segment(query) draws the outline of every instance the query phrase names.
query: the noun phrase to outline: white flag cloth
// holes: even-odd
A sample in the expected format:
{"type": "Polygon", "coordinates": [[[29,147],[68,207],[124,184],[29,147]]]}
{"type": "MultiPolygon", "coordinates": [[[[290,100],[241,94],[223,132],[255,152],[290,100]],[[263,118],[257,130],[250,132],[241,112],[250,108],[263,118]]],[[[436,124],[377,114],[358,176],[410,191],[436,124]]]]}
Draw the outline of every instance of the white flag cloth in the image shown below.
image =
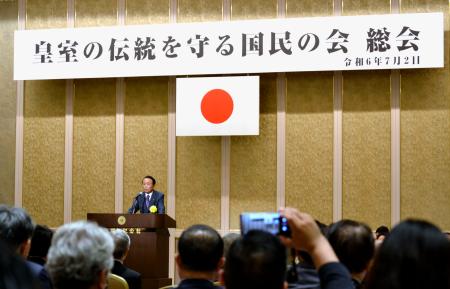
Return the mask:
{"type": "Polygon", "coordinates": [[[212,136],[235,135],[259,135],[259,76],[246,76],[244,77],[206,77],[184,78],[177,78],[176,83],[176,136],[212,136]]]}

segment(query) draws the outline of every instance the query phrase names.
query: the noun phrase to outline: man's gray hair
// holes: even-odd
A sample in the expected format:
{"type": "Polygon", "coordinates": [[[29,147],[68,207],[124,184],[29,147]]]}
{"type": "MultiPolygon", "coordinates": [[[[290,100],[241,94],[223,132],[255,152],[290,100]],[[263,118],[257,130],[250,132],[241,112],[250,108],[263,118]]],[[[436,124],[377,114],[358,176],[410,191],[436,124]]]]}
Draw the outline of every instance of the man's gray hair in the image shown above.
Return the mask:
{"type": "Polygon", "coordinates": [[[110,234],[112,234],[115,246],[114,253],[113,255],[115,259],[121,259],[126,253],[130,246],[130,238],[126,232],[121,229],[116,229],[110,234]]]}
{"type": "Polygon", "coordinates": [[[47,264],[46,266],[55,287],[60,289],[83,288],[88,288],[98,282],[100,273],[105,270],[108,271],[112,268],[113,262],[113,252],[114,246],[112,238],[108,231],[94,223],[83,221],[76,222],[64,225],[57,230],[52,240],[52,244],[49,250],[47,264]]]}

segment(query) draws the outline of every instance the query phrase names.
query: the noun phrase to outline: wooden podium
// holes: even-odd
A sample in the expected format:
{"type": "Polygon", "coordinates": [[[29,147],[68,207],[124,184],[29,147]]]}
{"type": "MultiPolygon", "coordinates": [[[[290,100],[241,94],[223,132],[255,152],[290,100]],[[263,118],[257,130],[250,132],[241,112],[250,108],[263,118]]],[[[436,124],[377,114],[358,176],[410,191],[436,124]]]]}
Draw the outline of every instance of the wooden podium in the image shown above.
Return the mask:
{"type": "Polygon", "coordinates": [[[113,214],[87,213],[87,219],[96,222],[101,226],[113,231],[115,229],[122,229],[128,233],[131,239],[131,245],[130,250],[124,264],[130,268],[140,273],[142,277],[142,289],[155,289],[172,284],[172,280],[168,276],[169,246],[169,233],[168,228],[175,228],[176,224],[175,220],[168,216],[163,214],[113,214]]]}

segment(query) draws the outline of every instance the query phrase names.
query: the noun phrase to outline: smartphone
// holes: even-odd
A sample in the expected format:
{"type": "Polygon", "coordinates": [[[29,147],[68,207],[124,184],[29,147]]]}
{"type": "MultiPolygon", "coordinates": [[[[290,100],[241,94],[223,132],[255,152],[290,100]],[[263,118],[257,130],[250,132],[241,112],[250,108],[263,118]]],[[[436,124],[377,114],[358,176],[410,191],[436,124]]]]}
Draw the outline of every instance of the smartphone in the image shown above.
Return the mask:
{"type": "Polygon", "coordinates": [[[289,237],[291,236],[291,232],[286,218],[277,213],[267,212],[256,212],[252,213],[244,213],[240,214],[240,227],[242,236],[251,230],[262,230],[270,233],[274,235],[281,235],[289,237]]]}

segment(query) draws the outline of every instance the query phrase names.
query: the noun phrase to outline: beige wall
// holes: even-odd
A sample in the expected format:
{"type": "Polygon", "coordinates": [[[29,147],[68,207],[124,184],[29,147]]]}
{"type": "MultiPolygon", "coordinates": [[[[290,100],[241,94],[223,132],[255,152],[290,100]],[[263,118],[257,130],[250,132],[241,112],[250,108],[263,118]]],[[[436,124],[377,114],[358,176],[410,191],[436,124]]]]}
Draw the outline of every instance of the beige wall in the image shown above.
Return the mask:
{"type": "MultiPolygon", "coordinates": [[[[241,211],[273,211],[277,209],[277,197],[284,196],[286,204],[312,213],[316,218],[328,223],[333,221],[336,176],[332,169],[335,155],[334,137],[336,92],[334,72],[306,73],[261,74],[260,136],[223,138],[217,137],[172,137],[170,114],[172,83],[168,77],[148,77],[124,80],[125,87],[117,89],[117,79],[75,80],[73,87],[73,127],[66,127],[66,81],[25,81],[23,147],[22,205],[31,212],[37,222],[57,226],[65,221],[64,203],[69,204],[71,219],[84,219],[87,212],[114,212],[118,206],[126,211],[134,194],[139,191],[142,175],[153,174],[158,180],[157,189],[166,193],[166,205],[177,221],[177,228],[182,229],[194,223],[206,223],[225,232],[239,227],[238,216],[241,211]],[[68,129],[73,129],[71,189],[64,188],[66,165],[65,134],[68,129]],[[121,112],[117,109],[119,101],[123,101],[123,164],[116,162],[120,148],[116,140],[121,112]],[[280,129],[285,136],[284,174],[279,174],[277,138],[280,129]],[[117,163],[123,170],[123,178],[116,179],[117,163]],[[285,118],[285,127],[279,127],[279,111],[285,118]],[[285,82],[285,92],[276,89],[279,82],[285,82]],[[285,107],[278,107],[280,98],[285,100],[285,107]],[[279,183],[285,184],[284,190],[279,190],[279,183]],[[122,186],[122,192],[115,189],[118,184],[122,186]],[[173,147],[176,156],[171,157],[173,147]]],[[[401,1],[401,12],[443,11],[446,18],[445,51],[445,68],[401,71],[400,110],[401,131],[395,132],[391,126],[391,99],[392,81],[390,71],[346,72],[342,74],[342,207],[342,217],[363,220],[374,228],[382,224],[390,225],[392,216],[391,161],[398,156],[391,151],[392,133],[400,135],[400,206],[396,208],[401,218],[418,217],[429,219],[446,230],[450,230],[450,125],[448,1],[409,1],[401,1]]],[[[127,0],[126,5],[126,24],[168,23],[172,12],[178,22],[217,21],[229,14],[231,20],[275,18],[280,10],[277,0],[231,0],[231,12],[221,1],[171,0],[127,0]],[[175,2],[179,5],[175,9],[169,5],[175,2]]],[[[9,76],[0,75],[0,136],[0,203],[14,203],[14,178],[16,90],[12,77],[12,46],[0,62],[0,66],[9,76]]],[[[27,2],[27,29],[67,26],[67,1],[33,0],[27,2]]],[[[117,0],[75,0],[75,26],[116,25],[118,12],[117,0]]],[[[302,1],[286,0],[286,16],[291,17],[320,16],[333,15],[333,1],[302,1]]],[[[355,15],[391,12],[391,1],[357,1],[343,0],[342,15],[355,15]]],[[[0,2],[0,31],[10,39],[17,26],[18,1],[0,2]]]]}
{"type": "MultiPolygon", "coordinates": [[[[185,228],[196,223],[204,223],[216,228],[220,228],[221,173],[221,137],[178,137],[176,140],[176,186],[175,191],[176,195],[175,210],[175,214],[177,221],[177,228],[185,228]]],[[[218,21],[222,19],[222,6],[221,1],[215,0],[180,0],[178,4],[177,22],[210,21],[218,21]]]]}
{"type": "Polygon", "coordinates": [[[446,230],[450,230],[449,206],[450,202],[450,96],[449,43],[449,25],[448,21],[449,1],[423,1],[403,0],[402,5],[402,13],[440,11],[445,14],[445,67],[441,69],[428,69],[413,71],[405,71],[401,73],[401,159],[401,189],[402,193],[401,206],[401,218],[412,217],[430,219],[446,230]]]}
{"type": "Polygon", "coordinates": [[[13,79],[13,31],[17,29],[18,25],[17,21],[18,11],[18,5],[17,1],[1,2],[0,3],[0,36],[0,47],[2,47],[2,59],[0,62],[0,151],[0,203],[14,205],[14,199],[15,181],[14,177],[15,173],[15,149],[16,135],[15,131],[16,121],[16,85],[13,79]]]}
{"type": "MultiPolygon", "coordinates": [[[[329,224],[333,219],[333,97],[334,89],[332,72],[305,72],[303,73],[288,73],[286,77],[286,143],[285,186],[286,204],[311,213],[317,219],[329,224]]],[[[287,1],[287,17],[331,16],[333,12],[333,1],[321,1],[311,0],[309,1],[287,1]]]]}
{"type": "MultiPolygon", "coordinates": [[[[23,173],[23,184],[22,188],[23,200],[23,205],[34,217],[36,222],[56,226],[62,223],[64,219],[64,198],[62,189],[64,185],[64,167],[65,111],[65,80],[45,80],[43,81],[25,81],[24,88],[23,173]]],[[[66,26],[67,4],[63,1],[51,0],[53,1],[37,0],[28,2],[26,6],[27,19],[26,23],[26,29],[60,28],[66,26]]]]}

